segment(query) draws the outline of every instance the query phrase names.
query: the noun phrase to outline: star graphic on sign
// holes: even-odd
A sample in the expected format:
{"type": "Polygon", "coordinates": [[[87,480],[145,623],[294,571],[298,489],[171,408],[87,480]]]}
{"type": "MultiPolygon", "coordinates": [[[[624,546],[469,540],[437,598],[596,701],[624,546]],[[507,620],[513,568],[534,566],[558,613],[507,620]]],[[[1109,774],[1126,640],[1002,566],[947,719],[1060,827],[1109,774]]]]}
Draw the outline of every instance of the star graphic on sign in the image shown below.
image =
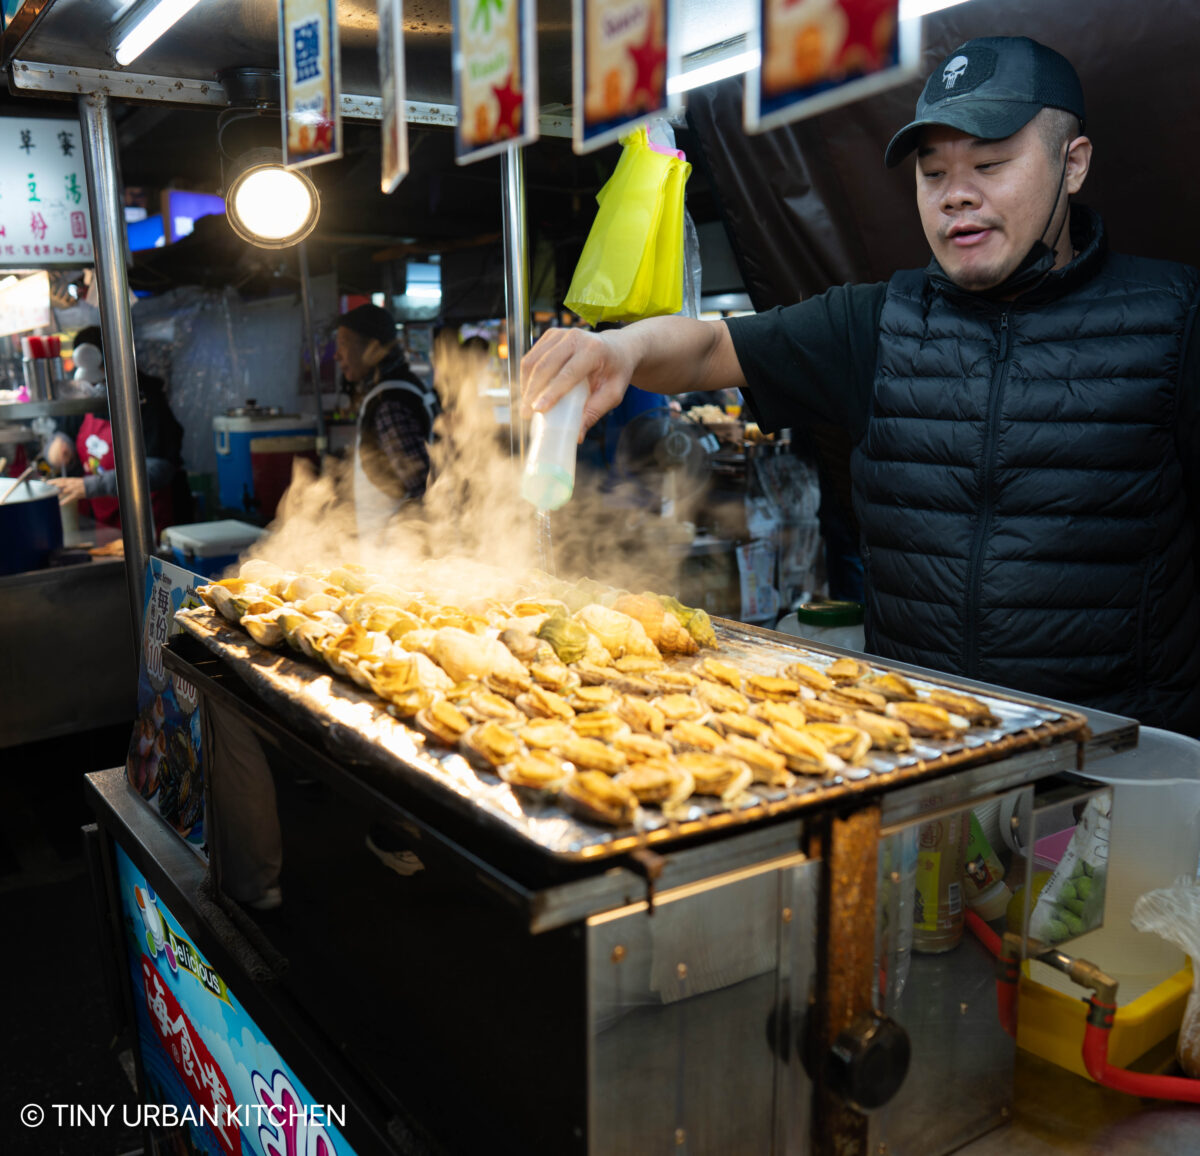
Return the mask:
{"type": "Polygon", "coordinates": [[[635,75],[631,96],[632,103],[648,108],[658,108],[662,102],[660,69],[665,69],[666,49],[656,44],[654,16],[651,12],[644,41],[639,45],[626,48],[634,63],[635,75]]]}
{"type": "Polygon", "coordinates": [[[523,94],[521,90],[513,87],[513,72],[510,71],[502,86],[492,86],[492,91],[498,101],[499,109],[496,130],[496,138],[501,139],[518,136],[521,129],[521,117],[523,102],[523,94]]]}

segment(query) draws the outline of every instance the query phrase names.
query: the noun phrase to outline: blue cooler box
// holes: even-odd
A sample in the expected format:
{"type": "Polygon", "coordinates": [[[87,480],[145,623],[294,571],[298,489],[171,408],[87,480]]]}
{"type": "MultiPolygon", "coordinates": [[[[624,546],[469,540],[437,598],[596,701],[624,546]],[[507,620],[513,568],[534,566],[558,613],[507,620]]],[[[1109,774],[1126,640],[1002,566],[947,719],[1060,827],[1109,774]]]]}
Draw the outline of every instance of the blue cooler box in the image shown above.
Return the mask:
{"type": "Polygon", "coordinates": [[[252,439],[289,436],[316,435],[316,421],[313,415],[285,414],[273,407],[258,407],[251,401],[245,406],[232,409],[213,418],[218,480],[218,504],[221,509],[253,512],[256,508],[250,443],[252,439]]]}
{"type": "Polygon", "coordinates": [[[195,573],[212,579],[219,578],[225,570],[236,563],[240,554],[257,540],[264,532],[261,528],[236,520],[217,521],[173,526],[163,531],[163,540],[170,549],[177,564],[195,573]]]}

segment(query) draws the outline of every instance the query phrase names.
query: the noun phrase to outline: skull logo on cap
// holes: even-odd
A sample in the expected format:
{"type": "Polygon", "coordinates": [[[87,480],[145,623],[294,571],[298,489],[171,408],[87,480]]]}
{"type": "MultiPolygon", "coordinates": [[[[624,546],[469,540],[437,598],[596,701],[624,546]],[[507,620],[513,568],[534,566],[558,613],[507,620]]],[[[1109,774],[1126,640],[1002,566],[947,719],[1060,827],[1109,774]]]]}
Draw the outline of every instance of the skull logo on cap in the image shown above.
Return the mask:
{"type": "Polygon", "coordinates": [[[967,57],[960,55],[951,59],[943,71],[943,81],[945,89],[953,89],[956,83],[965,71],[969,62],[967,57]]]}

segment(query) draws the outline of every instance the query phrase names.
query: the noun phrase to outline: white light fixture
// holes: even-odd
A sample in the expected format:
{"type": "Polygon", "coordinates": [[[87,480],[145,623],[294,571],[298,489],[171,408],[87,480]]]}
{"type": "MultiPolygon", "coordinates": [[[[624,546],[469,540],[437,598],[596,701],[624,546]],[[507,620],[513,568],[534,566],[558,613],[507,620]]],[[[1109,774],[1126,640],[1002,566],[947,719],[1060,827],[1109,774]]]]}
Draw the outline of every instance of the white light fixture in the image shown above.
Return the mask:
{"type": "Polygon", "coordinates": [[[114,56],[118,65],[127,66],[145,51],[181,18],[194,7],[198,0],[153,0],[149,3],[135,2],[117,24],[114,39],[114,56]]]}
{"type": "Polygon", "coordinates": [[[672,95],[690,90],[744,73],[758,66],[760,62],[760,52],[756,49],[743,51],[725,58],[712,61],[668,79],[667,92],[672,95]]]}
{"type": "Polygon", "coordinates": [[[899,11],[899,20],[902,22],[915,19],[956,5],[966,0],[900,0],[899,11]]]}
{"type": "Polygon", "coordinates": [[[225,195],[227,219],[236,233],[245,240],[259,247],[274,249],[286,248],[301,241],[314,230],[319,216],[320,200],[316,187],[305,174],[283,167],[280,150],[271,148],[251,150],[234,161],[232,178],[228,181],[225,195]]]}

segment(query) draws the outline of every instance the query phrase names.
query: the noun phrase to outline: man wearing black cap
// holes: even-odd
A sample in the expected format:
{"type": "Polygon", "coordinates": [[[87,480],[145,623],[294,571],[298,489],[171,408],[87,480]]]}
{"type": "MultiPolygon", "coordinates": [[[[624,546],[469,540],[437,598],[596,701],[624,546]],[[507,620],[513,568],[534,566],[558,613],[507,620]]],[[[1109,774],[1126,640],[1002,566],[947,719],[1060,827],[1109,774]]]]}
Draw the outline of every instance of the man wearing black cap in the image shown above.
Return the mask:
{"type": "Polygon", "coordinates": [[[742,386],[761,425],[770,431],[815,420],[844,426],[854,442],[851,469],[865,564],[868,650],[885,657],[1133,716],[1148,724],[1200,734],[1200,611],[1196,563],[1200,476],[1200,271],[1186,266],[1108,252],[1101,218],[1069,199],[1085,182],[1091,157],[1081,85],[1065,57],[1027,38],[968,40],[930,74],[912,120],[887,145],[886,164],[895,165],[914,152],[918,210],[933,257],[926,269],[898,271],[886,284],[843,286],[796,305],[722,323],[660,317],[601,335],[552,329],[523,362],[525,410],[548,408],[578,380],[591,382],[584,428],[619,401],[627,381],[657,393],[742,386]]]}
{"type": "Polygon", "coordinates": [[[352,387],[358,415],[354,470],[354,495],[359,536],[373,537],[406,502],[420,498],[425,491],[430,465],[429,448],[435,420],[440,408],[435,391],[415,377],[397,340],[395,320],[385,309],[366,303],[338,317],[336,359],[346,382],[352,387]]]}

